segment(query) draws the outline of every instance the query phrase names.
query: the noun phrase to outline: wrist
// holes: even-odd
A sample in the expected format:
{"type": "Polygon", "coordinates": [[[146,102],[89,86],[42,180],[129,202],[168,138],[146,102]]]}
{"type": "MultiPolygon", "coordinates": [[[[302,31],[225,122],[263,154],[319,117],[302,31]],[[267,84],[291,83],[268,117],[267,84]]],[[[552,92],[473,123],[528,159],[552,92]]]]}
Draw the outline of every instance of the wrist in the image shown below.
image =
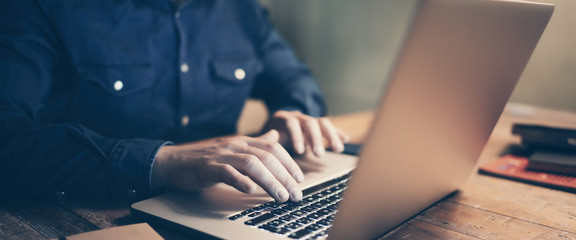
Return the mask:
{"type": "Polygon", "coordinates": [[[152,165],[151,176],[151,187],[156,190],[164,189],[165,185],[165,163],[169,157],[169,150],[170,146],[162,146],[157,152],[154,161],[152,165]]]}

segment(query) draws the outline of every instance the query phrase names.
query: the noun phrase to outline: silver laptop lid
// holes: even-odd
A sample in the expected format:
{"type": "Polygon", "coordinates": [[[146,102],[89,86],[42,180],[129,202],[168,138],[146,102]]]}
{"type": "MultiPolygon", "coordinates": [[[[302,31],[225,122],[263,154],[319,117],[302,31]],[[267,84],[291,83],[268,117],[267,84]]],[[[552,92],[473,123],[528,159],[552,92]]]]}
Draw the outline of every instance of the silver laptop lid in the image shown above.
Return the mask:
{"type": "Polygon", "coordinates": [[[396,63],[396,67],[381,97],[376,117],[347,191],[344,196],[329,235],[330,239],[372,239],[390,230],[455,190],[468,178],[501,113],[528,61],[553,11],[553,5],[515,1],[489,0],[420,0],[414,18],[396,63]]]}

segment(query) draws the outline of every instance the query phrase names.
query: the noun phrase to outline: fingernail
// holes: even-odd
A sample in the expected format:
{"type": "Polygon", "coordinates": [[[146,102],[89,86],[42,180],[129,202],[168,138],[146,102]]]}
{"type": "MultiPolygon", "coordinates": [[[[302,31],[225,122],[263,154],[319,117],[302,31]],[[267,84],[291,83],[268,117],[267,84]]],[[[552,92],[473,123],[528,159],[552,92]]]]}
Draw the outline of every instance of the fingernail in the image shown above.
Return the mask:
{"type": "Polygon", "coordinates": [[[298,190],[300,189],[294,188],[290,191],[291,199],[293,201],[299,201],[301,200],[303,195],[302,192],[303,191],[298,190]]]}
{"type": "Polygon", "coordinates": [[[302,172],[296,172],[294,175],[295,180],[299,183],[303,181],[304,181],[304,176],[302,172]]]}
{"type": "Polygon", "coordinates": [[[337,147],[336,151],[338,152],[340,152],[344,151],[344,145],[342,143],[338,143],[337,145],[336,143],[336,149],[337,147]]]}
{"type": "Polygon", "coordinates": [[[316,156],[320,157],[324,155],[325,150],[324,148],[320,146],[316,146],[315,148],[314,146],[314,152],[316,156]]]}
{"type": "Polygon", "coordinates": [[[289,197],[288,193],[285,189],[281,189],[276,192],[276,194],[277,198],[275,199],[279,202],[283,202],[287,201],[289,197]]]}
{"type": "Polygon", "coordinates": [[[298,154],[303,154],[305,152],[304,145],[300,144],[299,143],[296,147],[296,150],[298,154]]]}
{"type": "Polygon", "coordinates": [[[279,134],[277,130],[273,129],[269,131],[270,137],[269,135],[269,140],[272,141],[276,141],[276,143],[279,139],[279,134]]]}

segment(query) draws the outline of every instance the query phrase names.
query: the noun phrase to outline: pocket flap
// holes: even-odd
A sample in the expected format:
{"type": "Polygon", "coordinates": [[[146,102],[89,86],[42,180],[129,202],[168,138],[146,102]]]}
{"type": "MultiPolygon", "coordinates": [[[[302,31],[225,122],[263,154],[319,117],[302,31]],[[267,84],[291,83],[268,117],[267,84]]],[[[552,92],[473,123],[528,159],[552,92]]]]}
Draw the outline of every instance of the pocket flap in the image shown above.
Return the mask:
{"type": "Polygon", "coordinates": [[[218,77],[223,79],[230,83],[237,84],[242,84],[248,82],[256,76],[262,71],[262,66],[260,62],[255,58],[245,58],[247,59],[229,60],[212,60],[212,64],[214,72],[218,77]]]}
{"type": "Polygon", "coordinates": [[[111,94],[116,95],[122,95],[140,91],[151,86],[154,81],[154,70],[151,65],[115,65],[111,66],[99,65],[84,65],[78,67],[79,73],[83,76],[85,80],[90,81],[95,83],[111,94]]]}

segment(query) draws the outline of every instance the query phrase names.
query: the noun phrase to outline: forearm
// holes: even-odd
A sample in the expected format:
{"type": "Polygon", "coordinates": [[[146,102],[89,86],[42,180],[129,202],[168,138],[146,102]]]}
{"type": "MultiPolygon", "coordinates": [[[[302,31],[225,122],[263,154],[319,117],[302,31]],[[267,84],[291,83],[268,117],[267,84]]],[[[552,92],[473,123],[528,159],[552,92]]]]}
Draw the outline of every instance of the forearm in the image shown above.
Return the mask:
{"type": "Polygon", "coordinates": [[[17,196],[52,196],[57,192],[65,192],[67,196],[103,199],[112,199],[125,198],[128,192],[133,197],[133,189],[136,193],[136,197],[146,197],[153,193],[149,182],[152,163],[156,150],[166,142],[140,139],[131,139],[119,140],[107,138],[77,124],[50,124],[34,122],[28,119],[5,118],[0,120],[2,135],[0,143],[0,184],[2,191],[2,195],[17,196]]]}

